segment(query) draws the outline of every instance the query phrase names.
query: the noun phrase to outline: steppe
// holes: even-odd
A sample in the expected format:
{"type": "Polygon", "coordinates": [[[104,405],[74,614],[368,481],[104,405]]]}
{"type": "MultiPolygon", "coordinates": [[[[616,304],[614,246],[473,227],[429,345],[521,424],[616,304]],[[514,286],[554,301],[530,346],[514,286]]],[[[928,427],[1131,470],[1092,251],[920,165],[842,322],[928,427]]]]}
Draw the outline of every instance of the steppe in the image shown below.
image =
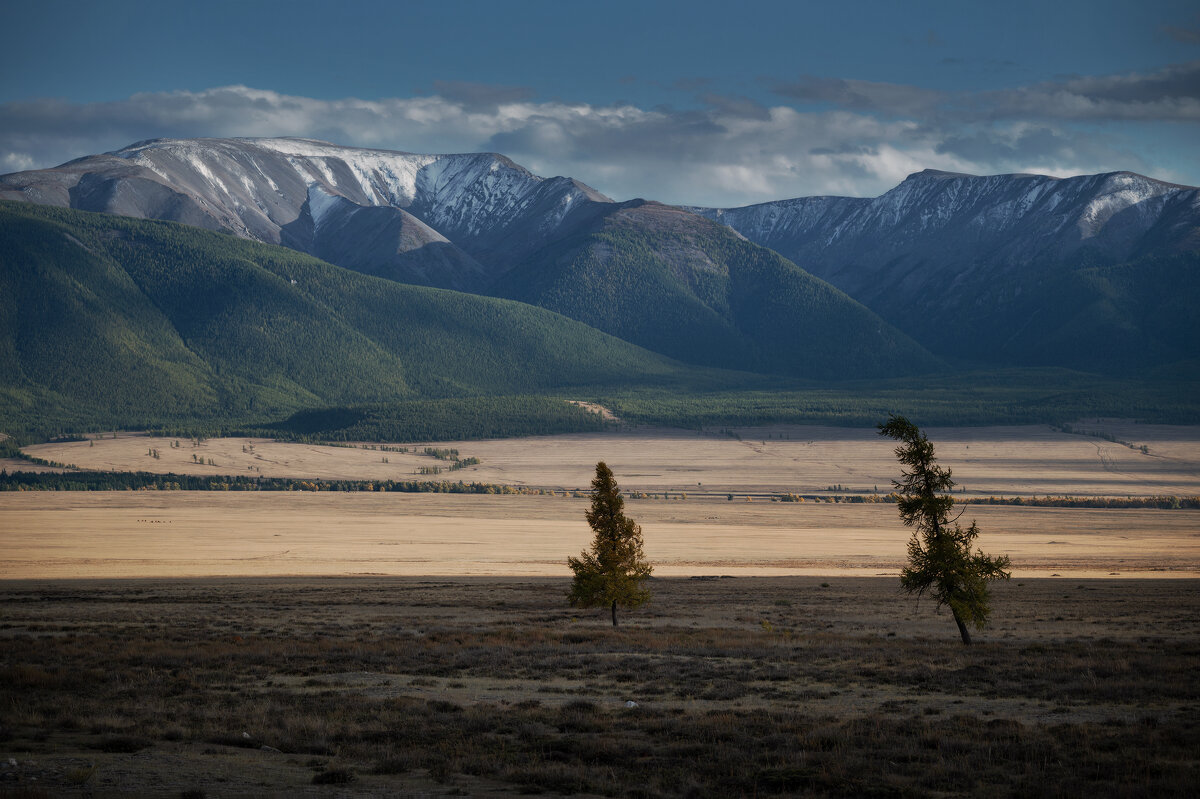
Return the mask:
{"type": "MultiPolygon", "coordinates": [[[[627,512],[642,525],[647,553],[661,576],[832,574],[895,574],[904,560],[907,534],[890,503],[831,501],[852,494],[872,500],[886,493],[898,471],[891,444],[869,430],[784,426],[699,433],[667,430],[409,445],[407,453],[379,449],[377,445],[325,446],[245,439],[190,440],[127,434],[27,448],[37,458],[87,468],[168,473],[367,480],[442,480],[490,483],[540,492],[526,495],[411,494],[366,492],[11,492],[0,494],[0,515],[6,528],[0,578],[322,575],[479,575],[550,576],[566,574],[565,558],[587,545],[586,492],[597,460],[607,461],[628,497],[627,512]],[[481,459],[479,465],[427,478],[419,469],[450,464],[422,454],[427,446],[481,459]],[[832,500],[800,502],[770,501],[786,493],[832,500]]],[[[1190,496],[1200,494],[1200,429],[1096,422],[1081,426],[1108,438],[1064,433],[1048,427],[929,429],[939,461],[952,469],[965,499],[998,496],[1190,496]]],[[[979,520],[983,549],[1011,555],[1017,576],[1200,576],[1200,510],[1061,508],[964,505],[965,518],[979,520]]]]}
{"type": "Polygon", "coordinates": [[[638,796],[1195,796],[1200,746],[1200,581],[1040,578],[996,585],[993,621],[970,648],[961,645],[948,614],[899,594],[895,577],[654,578],[651,603],[610,626],[604,612],[570,609],[565,578],[305,578],[0,581],[0,703],[0,796],[638,796]]]}
{"type": "MultiPolygon", "coordinates": [[[[456,448],[463,457],[478,457],[482,463],[442,478],[544,488],[587,489],[597,460],[609,463],[623,490],[718,495],[791,491],[805,494],[840,484],[842,493],[887,492],[898,468],[889,442],[870,429],[811,426],[774,426],[699,432],[664,429],[460,442],[430,442],[407,445],[407,453],[357,447],[312,445],[237,438],[194,440],[128,434],[25,448],[32,456],[89,469],[364,480],[413,479],[420,467],[438,463],[420,454],[425,447],[456,448]]],[[[940,463],[953,469],[958,488],[968,495],[1176,495],[1200,493],[1200,428],[1094,421],[1079,427],[1109,437],[1065,433],[1047,426],[972,428],[927,428],[940,463]]]]}
{"type": "MultiPolygon", "coordinates": [[[[826,427],[697,432],[655,431],[503,441],[422,443],[412,452],[243,440],[180,441],[128,434],[29,448],[34,456],[84,467],[359,480],[459,479],[527,488],[522,495],[218,491],[0,492],[0,797],[458,796],[1193,796],[1200,781],[1200,511],[969,505],[984,550],[1013,557],[1014,579],[994,586],[992,622],[963,648],[947,611],[900,593],[897,578],[907,535],[891,503],[831,501],[886,492],[897,468],[889,445],[869,432],[826,427]],[[613,466],[655,567],[651,602],[609,625],[606,611],[568,607],[566,557],[588,545],[585,493],[595,461],[613,466]],[[481,464],[428,479],[414,473],[443,462],[422,454],[425,446],[456,449],[481,464]],[[771,501],[784,492],[822,498],[803,502],[771,501]]],[[[969,497],[1200,495],[1200,429],[1095,424],[1104,439],[1037,428],[927,431],[969,497]]]]}

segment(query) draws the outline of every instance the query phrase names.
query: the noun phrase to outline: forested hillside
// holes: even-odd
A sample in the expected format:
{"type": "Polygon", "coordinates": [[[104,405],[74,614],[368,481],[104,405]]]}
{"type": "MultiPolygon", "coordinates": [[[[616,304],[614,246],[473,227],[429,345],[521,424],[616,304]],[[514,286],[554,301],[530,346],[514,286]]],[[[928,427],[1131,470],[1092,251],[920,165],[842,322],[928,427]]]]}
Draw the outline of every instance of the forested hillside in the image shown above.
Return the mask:
{"type": "Polygon", "coordinates": [[[459,395],[498,395],[691,380],[695,375],[675,363],[548,311],[514,302],[399,284],[338,268],[288,250],[184,226],[19,203],[0,203],[0,409],[21,428],[42,429],[83,425],[146,426],[198,419],[262,424],[304,409],[459,395]]]}
{"type": "MultiPolygon", "coordinates": [[[[563,399],[590,399],[614,407],[627,423],[714,425],[791,421],[867,424],[899,408],[924,424],[1071,421],[1081,416],[1118,415],[1157,421],[1198,420],[1196,369],[1161,369],[1149,384],[1056,370],[953,373],[927,371],[937,362],[877,321],[876,337],[862,337],[862,324],[838,325],[855,304],[759,246],[742,251],[736,235],[714,226],[673,231],[661,222],[652,238],[642,237],[645,220],[624,228],[618,219],[581,237],[533,273],[517,272],[509,288],[551,306],[566,302],[598,324],[708,362],[763,368],[784,363],[792,377],[686,366],[547,310],[513,301],[405,285],[342,269],[289,250],[185,226],[20,203],[0,204],[0,431],[27,438],[108,429],[164,428],[213,434],[238,430],[286,437],[399,440],[515,435],[599,429],[597,418],[563,399]],[[918,374],[902,378],[862,380],[849,377],[895,364],[918,374]],[[711,269],[681,269],[701,257],[711,269]],[[681,262],[672,249],[689,250],[681,262]]],[[[1077,271],[1073,290],[1061,292],[1063,314],[1074,314],[1079,337],[1111,307],[1162,328],[1196,330],[1195,306],[1173,288],[1194,272],[1191,261],[1181,256],[1077,271]]],[[[1188,357],[1200,336],[1177,341],[1169,357],[1188,357]]],[[[1136,358],[1138,342],[1125,352],[1097,349],[1096,358],[1136,358]]]]}
{"type": "Polygon", "coordinates": [[[549,308],[647,348],[690,363],[810,378],[840,379],[920,374],[939,370],[943,366],[921,346],[840,291],[806,273],[771,250],[753,244],[720,225],[669,206],[635,201],[615,206],[585,229],[535,254],[492,288],[495,293],[549,308]]]}

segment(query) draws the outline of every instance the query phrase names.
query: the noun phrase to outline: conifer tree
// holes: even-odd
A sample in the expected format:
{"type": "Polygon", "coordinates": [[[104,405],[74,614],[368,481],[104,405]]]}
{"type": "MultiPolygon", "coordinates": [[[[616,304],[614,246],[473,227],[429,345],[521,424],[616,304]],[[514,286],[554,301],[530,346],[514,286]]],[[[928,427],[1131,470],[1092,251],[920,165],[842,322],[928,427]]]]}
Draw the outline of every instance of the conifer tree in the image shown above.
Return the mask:
{"type": "Polygon", "coordinates": [[[949,517],[955,501],[952,496],[941,494],[954,486],[950,471],[937,465],[932,444],[920,430],[903,417],[892,415],[887,423],[878,426],[880,434],[901,442],[894,452],[902,465],[902,480],[892,482],[899,495],[898,508],[903,524],[915,528],[908,543],[908,565],[900,572],[903,590],[921,597],[927,590],[939,606],[950,607],[964,645],[972,643],[967,623],[982,629],[990,613],[990,599],[987,584],[989,580],[1008,579],[1010,562],[1007,556],[992,557],[971,547],[979,531],[974,521],[966,531],[949,517]]]}
{"type": "Polygon", "coordinates": [[[611,606],[612,626],[617,626],[617,607],[635,608],[648,601],[651,592],[642,585],[653,570],[644,557],[641,527],[623,514],[624,502],[612,472],[603,461],[596,465],[596,475],[592,482],[591,507],[585,517],[595,533],[590,549],[581,553],[580,558],[568,557],[568,564],[575,574],[568,597],[571,606],[596,607],[611,606]]]}

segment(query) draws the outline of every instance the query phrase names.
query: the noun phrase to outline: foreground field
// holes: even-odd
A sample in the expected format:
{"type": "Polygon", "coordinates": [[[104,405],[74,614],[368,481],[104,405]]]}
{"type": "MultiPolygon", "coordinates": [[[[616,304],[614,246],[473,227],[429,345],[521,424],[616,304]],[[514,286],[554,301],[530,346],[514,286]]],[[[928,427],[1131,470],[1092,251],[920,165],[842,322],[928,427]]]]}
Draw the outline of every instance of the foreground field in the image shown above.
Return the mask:
{"type": "Polygon", "coordinates": [[[1200,584],[1195,581],[1017,580],[996,587],[993,624],[970,649],[960,646],[950,616],[898,595],[895,578],[654,579],[652,603],[611,629],[603,611],[577,611],[564,606],[565,579],[327,579],[0,582],[5,621],[0,631],[0,788],[21,796],[116,796],[479,795],[729,796],[807,793],[836,796],[1191,796],[1200,780],[1200,691],[1194,673],[1200,658],[1200,584]]]}
{"type": "MultiPolygon", "coordinates": [[[[315,575],[458,575],[567,576],[566,557],[582,550],[593,536],[583,517],[590,501],[583,497],[320,492],[153,492],[0,492],[0,513],[5,529],[0,557],[0,579],[24,578],[315,575]]],[[[627,500],[627,513],[642,525],[647,555],[659,576],[808,574],[813,575],[896,573],[904,561],[907,535],[892,504],[793,503],[696,498],[627,500]]],[[[979,520],[982,549],[1011,556],[1016,576],[1200,576],[1200,510],[1038,508],[1005,506],[967,506],[965,518],[979,520]]]]}
{"type": "MultiPolygon", "coordinates": [[[[837,493],[887,492],[898,471],[892,445],[873,430],[797,425],[704,432],[653,429],[621,433],[567,435],[465,442],[432,442],[406,446],[407,452],[384,451],[376,445],[338,447],[231,438],[199,441],[125,434],[88,441],[27,446],[28,454],[50,461],[92,469],[165,473],[372,480],[412,480],[425,468],[448,467],[449,463],[420,454],[426,447],[459,449],[463,457],[478,457],[482,463],[437,478],[540,488],[587,489],[597,460],[607,461],[624,490],[717,495],[780,492],[815,493],[838,485],[837,493]]],[[[968,496],[1021,495],[1147,496],[1200,494],[1200,428],[1092,422],[1079,428],[1126,442],[1122,444],[1099,437],[1060,432],[1047,426],[927,429],[940,461],[951,469],[968,496]]]]}

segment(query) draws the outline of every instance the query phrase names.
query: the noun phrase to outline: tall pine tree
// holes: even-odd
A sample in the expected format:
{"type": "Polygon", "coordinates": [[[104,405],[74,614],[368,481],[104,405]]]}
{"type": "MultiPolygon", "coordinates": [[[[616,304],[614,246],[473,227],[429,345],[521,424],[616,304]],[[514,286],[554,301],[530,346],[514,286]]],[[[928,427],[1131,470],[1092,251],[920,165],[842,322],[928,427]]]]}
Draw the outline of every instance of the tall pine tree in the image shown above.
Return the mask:
{"type": "Polygon", "coordinates": [[[908,565],[901,571],[901,586],[908,592],[922,596],[927,590],[939,606],[949,605],[964,645],[972,643],[967,623],[982,629],[990,613],[990,599],[987,584],[989,580],[1008,579],[1010,562],[1007,556],[992,557],[979,550],[972,552],[972,545],[979,532],[975,522],[965,531],[950,516],[954,501],[952,496],[940,493],[952,489],[951,471],[937,465],[932,444],[920,430],[903,417],[894,415],[878,427],[880,434],[901,442],[894,452],[902,465],[902,480],[892,482],[899,494],[898,507],[902,523],[915,528],[908,544],[908,565]]]}
{"type": "Polygon", "coordinates": [[[596,607],[611,606],[612,624],[617,627],[617,607],[635,608],[648,601],[651,592],[642,585],[653,570],[644,557],[641,527],[623,514],[624,502],[612,472],[603,461],[596,465],[596,475],[592,482],[591,507],[585,517],[595,533],[590,549],[581,553],[580,558],[568,557],[568,564],[575,574],[568,597],[570,604],[577,607],[596,607]]]}

